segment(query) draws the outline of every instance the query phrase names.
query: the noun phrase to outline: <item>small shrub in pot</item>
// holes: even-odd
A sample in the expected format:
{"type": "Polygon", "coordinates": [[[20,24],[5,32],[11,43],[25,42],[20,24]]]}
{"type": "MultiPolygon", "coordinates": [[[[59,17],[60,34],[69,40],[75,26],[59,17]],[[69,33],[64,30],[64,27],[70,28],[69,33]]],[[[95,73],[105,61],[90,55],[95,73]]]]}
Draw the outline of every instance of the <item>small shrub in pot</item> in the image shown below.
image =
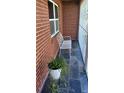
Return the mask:
{"type": "Polygon", "coordinates": [[[58,79],[60,78],[60,75],[65,75],[67,72],[68,68],[67,67],[67,63],[64,58],[60,57],[58,57],[50,61],[50,63],[48,65],[50,72],[50,74],[52,78],[57,80],[58,79]]]}

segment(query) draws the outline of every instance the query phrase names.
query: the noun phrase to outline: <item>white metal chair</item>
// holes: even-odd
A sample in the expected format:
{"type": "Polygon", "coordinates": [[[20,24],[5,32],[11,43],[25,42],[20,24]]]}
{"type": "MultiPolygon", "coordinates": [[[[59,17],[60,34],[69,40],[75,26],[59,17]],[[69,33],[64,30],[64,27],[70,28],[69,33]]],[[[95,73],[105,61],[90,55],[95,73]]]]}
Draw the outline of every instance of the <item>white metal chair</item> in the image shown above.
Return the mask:
{"type": "Polygon", "coordinates": [[[69,54],[71,59],[71,55],[72,45],[72,41],[70,36],[65,36],[63,37],[60,31],[57,36],[57,40],[59,44],[60,49],[59,56],[61,55],[61,50],[64,49],[69,49],[69,54]]]}

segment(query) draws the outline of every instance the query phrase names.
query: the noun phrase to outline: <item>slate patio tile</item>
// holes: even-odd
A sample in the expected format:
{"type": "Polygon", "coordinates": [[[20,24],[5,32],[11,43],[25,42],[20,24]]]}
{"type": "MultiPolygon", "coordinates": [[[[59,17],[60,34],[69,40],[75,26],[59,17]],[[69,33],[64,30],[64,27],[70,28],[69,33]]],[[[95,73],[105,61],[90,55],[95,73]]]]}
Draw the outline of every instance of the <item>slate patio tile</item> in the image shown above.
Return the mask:
{"type": "Polygon", "coordinates": [[[70,88],[74,90],[72,91],[69,92],[71,93],[81,93],[81,87],[80,80],[76,80],[70,79],[69,84],[70,84],[70,88]]]}
{"type": "Polygon", "coordinates": [[[61,88],[60,90],[59,88],[59,93],[68,93],[67,89],[65,88],[61,88]]]}

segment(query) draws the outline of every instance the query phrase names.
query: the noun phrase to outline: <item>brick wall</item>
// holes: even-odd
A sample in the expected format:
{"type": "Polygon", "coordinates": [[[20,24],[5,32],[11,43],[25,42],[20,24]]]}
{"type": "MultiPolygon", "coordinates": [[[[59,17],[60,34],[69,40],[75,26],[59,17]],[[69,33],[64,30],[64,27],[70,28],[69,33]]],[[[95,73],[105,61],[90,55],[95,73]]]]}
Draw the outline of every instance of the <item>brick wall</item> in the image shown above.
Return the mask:
{"type": "Polygon", "coordinates": [[[78,27],[79,19],[78,21],[79,17],[79,6],[78,2],[73,1],[69,1],[67,2],[63,2],[63,29],[64,27],[63,32],[64,30],[63,34],[66,36],[67,35],[71,35],[71,36],[73,40],[77,39],[78,33],[78,27]]]}
{"type": "MultiPolygon", "coordinates": [[[[42,89],[43,85],[44,82],[48,72],[47,64],[49,61],[51,57],[55,57],[57,54],[59,48],[58,45],[56,38],[56,37],[51,38],[50,32],[49,15],[48,4],[48,0],[36,0],[36,89],[37,93],[42,89]]],[[[59,21],[60,19],[59,24],[59,28],[60,26],[59,31],[61,31],[63,34],[63,26],[62,22],[63,24],[62,13],[62,5],[61,0],[55,0],[55,1],[59,6],[59,21]]]]}

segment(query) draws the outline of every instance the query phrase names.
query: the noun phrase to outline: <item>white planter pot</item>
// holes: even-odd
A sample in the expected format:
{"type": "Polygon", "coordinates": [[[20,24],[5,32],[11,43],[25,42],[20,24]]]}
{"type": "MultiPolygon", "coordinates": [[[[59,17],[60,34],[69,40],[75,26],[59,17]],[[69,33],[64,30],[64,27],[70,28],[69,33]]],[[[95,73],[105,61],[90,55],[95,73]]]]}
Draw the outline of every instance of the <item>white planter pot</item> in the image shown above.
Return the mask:
{"type": "Polygon", "coordinates": [[[55,69],[57,70],[50,69],[50,76],[54,79],[56,80],[60,78],[61,73],[61,69],[55,69]]]}

